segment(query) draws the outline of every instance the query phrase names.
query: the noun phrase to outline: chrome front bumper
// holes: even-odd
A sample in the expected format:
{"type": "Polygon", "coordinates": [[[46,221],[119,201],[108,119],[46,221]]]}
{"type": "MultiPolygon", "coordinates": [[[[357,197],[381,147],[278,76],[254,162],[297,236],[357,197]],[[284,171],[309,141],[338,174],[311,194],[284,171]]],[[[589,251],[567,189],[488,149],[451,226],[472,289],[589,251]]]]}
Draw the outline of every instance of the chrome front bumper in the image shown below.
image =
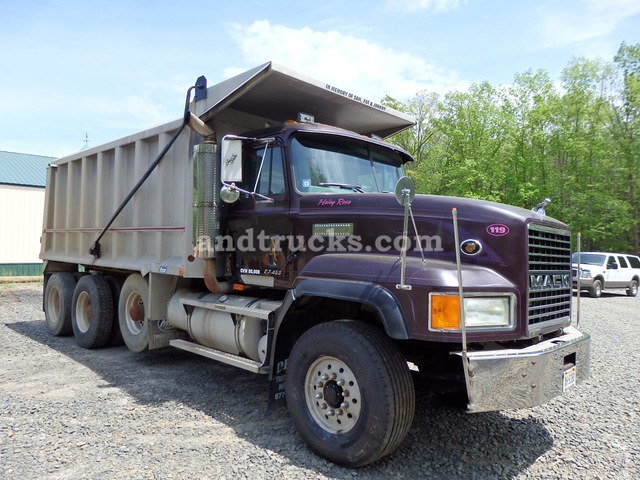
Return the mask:
{"type": "MultiPolygon", "coordinates": [[[[467,353],[469,369],[468,394],[469,401],[467,411],[471,413],[531,407],[542,404],[561,394],[568,388],[588,378],[589,372],[590,336],[572,327],[566,327],[563,335],[523,349],[509,349],[467,353]]],[[[455,354],[462,356],[462,351],[455,354]]]]}

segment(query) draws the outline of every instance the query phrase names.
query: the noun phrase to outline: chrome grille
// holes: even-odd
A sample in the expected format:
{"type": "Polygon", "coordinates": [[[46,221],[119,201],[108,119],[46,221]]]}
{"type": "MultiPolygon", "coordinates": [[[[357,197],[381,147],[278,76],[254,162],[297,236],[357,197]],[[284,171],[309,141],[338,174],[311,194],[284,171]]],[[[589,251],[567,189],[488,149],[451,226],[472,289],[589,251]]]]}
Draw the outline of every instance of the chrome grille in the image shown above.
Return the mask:
{"type": "Polygon", "coordinates": [[[534,224],[530,224],[528,239],[529,267],[529,298],[528,317],[529,325],[536,325],[545,322],[561,323],[560,320],[566,320],[570,318],[572,293],[571,282],[571,239],[569,231],[534,224]]]}

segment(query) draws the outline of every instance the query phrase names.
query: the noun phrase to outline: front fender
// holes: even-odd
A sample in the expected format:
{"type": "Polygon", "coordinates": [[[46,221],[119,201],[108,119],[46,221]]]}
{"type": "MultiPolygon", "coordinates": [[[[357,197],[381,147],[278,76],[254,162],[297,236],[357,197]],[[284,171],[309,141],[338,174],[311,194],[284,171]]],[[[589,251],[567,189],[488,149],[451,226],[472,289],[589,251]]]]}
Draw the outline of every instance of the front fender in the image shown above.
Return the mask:
{"type": "MultiPolygon", "coordinates": [[[[407,257],[405,283],[412,289],[396,288],[401,282],[402,260],[395,254],[363,253],[320,254],[311,259],[301,271],[293,291],[305,289],[311,294],[315,292],[325,292],[334,298],[361,301],[369,305],[379,300],[388,309],[379,315],[388,323],[385,327],[392,338],[432,341],[458,341],[455,334],[428,331],[429,305],[428,296],[430,292],[458,293],[457,264],[445,260],[429,258],[424,261],[416,257],[407,257]],[[314,287],[303,287],[307,282],[314,287]]],[[[509,293],[516,295],[516,308],[520,308],[519,318],[526,318],[527,299],[513,282],[486,266],[462,264],[462,280],[465,292],[509,293]]],[[[520,322],[520,327],[526,330],[526,322],[520,322]]],[[[524,332],[516,332],[519,336],[524,332]]]]}
{"type": "Polygon", "coordinates": [[[395,297],[385,288],[374,283],[358,281],[315,278],[305,278],[296,285],[293,292],[295,297],[309,296],[324,297],[361,303],[371,306],[378,314],[384,326],[387,335],[395,339],[408,339],[409,337],[404,315],[395,297]]]}

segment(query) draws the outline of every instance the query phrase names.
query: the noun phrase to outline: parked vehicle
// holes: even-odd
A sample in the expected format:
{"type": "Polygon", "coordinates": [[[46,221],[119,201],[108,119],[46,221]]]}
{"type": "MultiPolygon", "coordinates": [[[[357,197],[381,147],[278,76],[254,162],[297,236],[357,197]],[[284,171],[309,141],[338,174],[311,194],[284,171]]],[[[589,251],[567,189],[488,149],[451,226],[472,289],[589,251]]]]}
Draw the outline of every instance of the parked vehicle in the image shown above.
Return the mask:
{"type": "Polygon", "coordinates": [[[590,337],[571,326],[571,234],[566,224],[539,213],[502,204],[462,198],[416,195],[413,183],[404,173],[404,164],[413,159],[406,151],[380,139],[412,126],[413,118],[357,95],[269,63],[207,89],[203,76],[189,91],[183,118],[55,161],[48,170],[41,256],[45,267],[44,308],[47,327],[54,336],[73,333],[79,345],[90,349],[116,343],[119,335],[133,352],[172,346],[271,378],[270,404],[286,403],[298,432],[311,449],[331,461],[353,467],[369,464],[393,452],[403,441],[413,420],[416,386],[463,399],[469,413],[527,407],[546,402],[589,376],[590,337]]]}
{"type": "Polygon", "coordinates": [[[597,298],[602,295],[603,290],[626,289],[627,295],[634,297],[638,294],[638,286],[640,282],[640,257],[626,254],[601,252],[581,252],[578,259],[578,253],[572,254],[572,269],[573,287],[582,290],[588,290],[590,297],[597,298]],[[578,261],[580,266],[580,274],[578,277],[578,261]]]}

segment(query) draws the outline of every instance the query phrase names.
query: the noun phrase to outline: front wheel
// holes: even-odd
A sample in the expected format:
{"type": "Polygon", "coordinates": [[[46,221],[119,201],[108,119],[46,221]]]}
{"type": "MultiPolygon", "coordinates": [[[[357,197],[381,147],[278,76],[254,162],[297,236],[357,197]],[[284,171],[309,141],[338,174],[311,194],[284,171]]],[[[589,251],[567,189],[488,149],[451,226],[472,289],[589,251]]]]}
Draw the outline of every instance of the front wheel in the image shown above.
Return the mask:
{"type": "Polygon", "coordinates": [[[628,294],[626,295],[633,297],[637,296],[638,292],[638,281],[633,279],[630,283],[626,293],[628,294]]]}
{"type": "Polygon", "coordinates": [[[594,280],[590,288],[589,289],[589,293],[590,297],[594,298],[598,298],[601,296],[602,292],[602,282],[599,280],[594,280]]]}
{"type": "Polygon", "coordinates": [[[286,385],[287,404],[297,431],[313,451],[332,462],[350,467],[358,467],[373,463],[397,449],[407,434],[413,419],[415,407],[415,394],[411,376],[405,360],[396,345],[380,330],[366,323],[355,321],[334,321],[315,326],[303,334],[293,347],[288,363],[286,385]]]}

